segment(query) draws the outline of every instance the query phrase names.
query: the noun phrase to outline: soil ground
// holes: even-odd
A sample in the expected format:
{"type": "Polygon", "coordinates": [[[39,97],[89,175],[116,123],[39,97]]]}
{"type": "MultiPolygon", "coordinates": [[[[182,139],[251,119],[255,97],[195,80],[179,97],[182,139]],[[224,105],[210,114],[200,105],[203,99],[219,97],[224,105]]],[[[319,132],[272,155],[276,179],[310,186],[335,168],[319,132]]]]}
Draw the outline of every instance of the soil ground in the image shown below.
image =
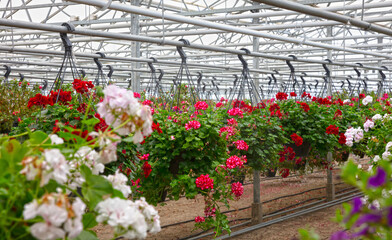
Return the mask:
{"type": "MultiPolygon", "coordinates": [[[[272,225],[253,232],[232,239],[255,239],[278,240],[292,239],[298,235],[298,228],[314,229],[320,235],[321,239],[329,239],[330,234],[341,229],[339,225],[331,221],[340,205],[326,209],[277,224],[272,225]]],[[[198,229],[194,231],[194,221],[173,226],[164,227],[167,225],[188,220],[192,220],[197,216],[202,216],[204,209],[204,200],[200,195],[191,200],[183,198],[177,201],[167,201],[165,205],[156,207],[159,213],[163,230],[156,235],[149,235],[148,240],[175,240],[183,238],[202,231],[198,229]]],[[[261,200],[264,201],[291,194],[299,193],[311,189],[326,186],[326,171],[320,171],[303,176],[299,176],[283,179],[279,178],[271,179],[262,179],[261,186],[261,200]]],[[[326,195],[326,188],[318,190],[312,191],[300,195],[283,198],[262,205],[264,215],[291,205],[313,198],[321,197],[326,195]]],[[[244,193],[240,200],[231,202],[231,209],[236,209],[251,206],[253,198],[253,184],[244,185],[244,193]]],[[[99,225],[94,229],[100,239],[105,240],[112,239],[113,235],[110,227],[99,225]]],[[[235,211],[227,214],[229,220],[242,219],[249,219],[251,216],[251,208],[245,210],[235,211]]],[[[338,184],[335,188],[336,192],[349,188],[347,184],[338,184]]],[[[339,172],[337,168],[334,172],[334,183],[340,183],[339,172]]],[[[246,220],[234,221],[230,224],[235,225],[246,220]]]]}

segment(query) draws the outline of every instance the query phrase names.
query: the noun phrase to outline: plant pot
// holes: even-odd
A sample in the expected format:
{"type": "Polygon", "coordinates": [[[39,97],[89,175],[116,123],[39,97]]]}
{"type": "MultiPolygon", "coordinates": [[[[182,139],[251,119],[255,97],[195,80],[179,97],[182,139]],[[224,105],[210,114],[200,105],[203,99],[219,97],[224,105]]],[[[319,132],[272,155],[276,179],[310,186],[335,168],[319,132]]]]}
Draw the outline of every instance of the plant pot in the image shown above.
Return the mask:
{"type": "Polygon", "coordinates": [[[299,146],[297,146],[293,143],[287,144],[284,146],[290,147],[294,150],[296,158],[297,157],[307,157],[309,154],[311,146],[310,142],[303,142],[303,144],[299,146]]]}

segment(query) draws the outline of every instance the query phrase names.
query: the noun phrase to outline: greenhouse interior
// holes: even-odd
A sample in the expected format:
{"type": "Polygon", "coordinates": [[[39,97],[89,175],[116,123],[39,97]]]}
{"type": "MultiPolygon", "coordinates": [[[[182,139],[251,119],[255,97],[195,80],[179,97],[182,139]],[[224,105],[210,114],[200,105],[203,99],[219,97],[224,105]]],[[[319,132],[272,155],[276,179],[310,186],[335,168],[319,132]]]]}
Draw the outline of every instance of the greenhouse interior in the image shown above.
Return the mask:
{"type": "Polygon", "coordinates": [[[77,240],[114,239],[193,240],[200,239],[300,240],[392,239],[392,0],[2,0],[0,6],[0,167],[0,239],[73,239],[77,240]]]}

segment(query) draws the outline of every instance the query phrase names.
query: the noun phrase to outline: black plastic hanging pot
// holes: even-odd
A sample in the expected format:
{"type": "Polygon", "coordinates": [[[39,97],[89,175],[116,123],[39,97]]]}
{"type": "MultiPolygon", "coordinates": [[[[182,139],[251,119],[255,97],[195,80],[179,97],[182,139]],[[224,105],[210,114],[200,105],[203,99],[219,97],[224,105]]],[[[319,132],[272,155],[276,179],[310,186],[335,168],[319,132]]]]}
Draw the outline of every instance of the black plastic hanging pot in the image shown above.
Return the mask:
{"type": "Polygon", "coordinates": [[[310,142],[306,142],[304,141],[302,145],[298,146],[297,146],[293,143],[287,144],[284,146],[289,147],[290,147],[294,150],[296,158],[297,157],[307,157],[309,154],[311,146],[310,142]]]}

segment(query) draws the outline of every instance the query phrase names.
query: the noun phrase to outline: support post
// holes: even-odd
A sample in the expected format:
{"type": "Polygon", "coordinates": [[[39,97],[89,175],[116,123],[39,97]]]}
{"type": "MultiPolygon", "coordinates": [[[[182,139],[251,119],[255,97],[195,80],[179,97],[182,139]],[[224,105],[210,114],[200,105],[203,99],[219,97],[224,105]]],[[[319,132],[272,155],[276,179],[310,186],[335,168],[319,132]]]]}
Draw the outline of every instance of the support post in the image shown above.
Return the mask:
{"type": "MultiPolygon", "coordinates": [[[[327,96],[332,96],[332,77],[329,77],[328,81],[327,92],[327,96]]],[[[327,26],[327,38],[330,37],[332,37],[333,33],[333,32],[332,26],[327,26]]],[[[327,52],[327,58],[331,60],[332,58],[332,50],[329,49],[327,52]]],[[[329,42],[332,44],[332,41],[329,42]]],[[[328,66],[331,67],[333,66],[328,66]]]]}
{"type": "Polygon", "coordinates": [[[326,191],[327,201],[331,201],[335,199],[335,187],[333,181],[333,174],[331,169],[332,163],[332,152],[328,152],[327,157],[328,164],[327,173],[327,182],[326,191]]]}
{"type": "MultiPolygon", "coordinates": [[[[140,63],[138,62],[132,62],[131,65],[131,69],[133,74],[132,79],[132,90],[135,92],[139,92],[141,91],[140,76],[140,72],[134,70],[139,70],[140,68],[140,63]]],[[[140,16],[137,14],[131,14],[131,34],[134,35],[139,35],[140,33],[140,25],[139,20],[140,16]]],[[[140,42],[131,41],[131,57],[136,58],[140,58],[140,42]]],[[[140,0],[131,0],[131,4],[135,6],[140,6],[140,0]]]]}
{"type": "MultiPolygon", "coordinates": [[[[260,91],[259,90],[260,82],[259,77],[259,73],[255,72],[253,76],[254,84],[256,89],[253,89],[254,93],[253,93],[256,97],[257,102],[256,104],[260,102],[263,99],[259,99],[259,95],[254,92],[260,91]]],[[[254,36],[253,39],[253,52],[259,52],[259,45],[260,47],[259,38],[255,36],[254,36]]],[[[259,59],[258,57],[254,57],[253,60],[253,68],[255,69],[259,69],[259,59]]],[[[260,18],[257,17],[252,19],[252,23],[255,25],[259,24],[260,22],[260,18]]],[[[253,2],[253,5],[260,5],[260,3],[253,2]]],[[[254,10],[257,11],[258,13],[258,10],[254,10]]]]}
{"type": "Polygon", "coordinates": [[[258,224],[258,223],[262,222],[262,204],[260,198],[260,171],[256,170],[254,170],[253,175],[253,194],[252,213],[252,224],[258,224]]]}

